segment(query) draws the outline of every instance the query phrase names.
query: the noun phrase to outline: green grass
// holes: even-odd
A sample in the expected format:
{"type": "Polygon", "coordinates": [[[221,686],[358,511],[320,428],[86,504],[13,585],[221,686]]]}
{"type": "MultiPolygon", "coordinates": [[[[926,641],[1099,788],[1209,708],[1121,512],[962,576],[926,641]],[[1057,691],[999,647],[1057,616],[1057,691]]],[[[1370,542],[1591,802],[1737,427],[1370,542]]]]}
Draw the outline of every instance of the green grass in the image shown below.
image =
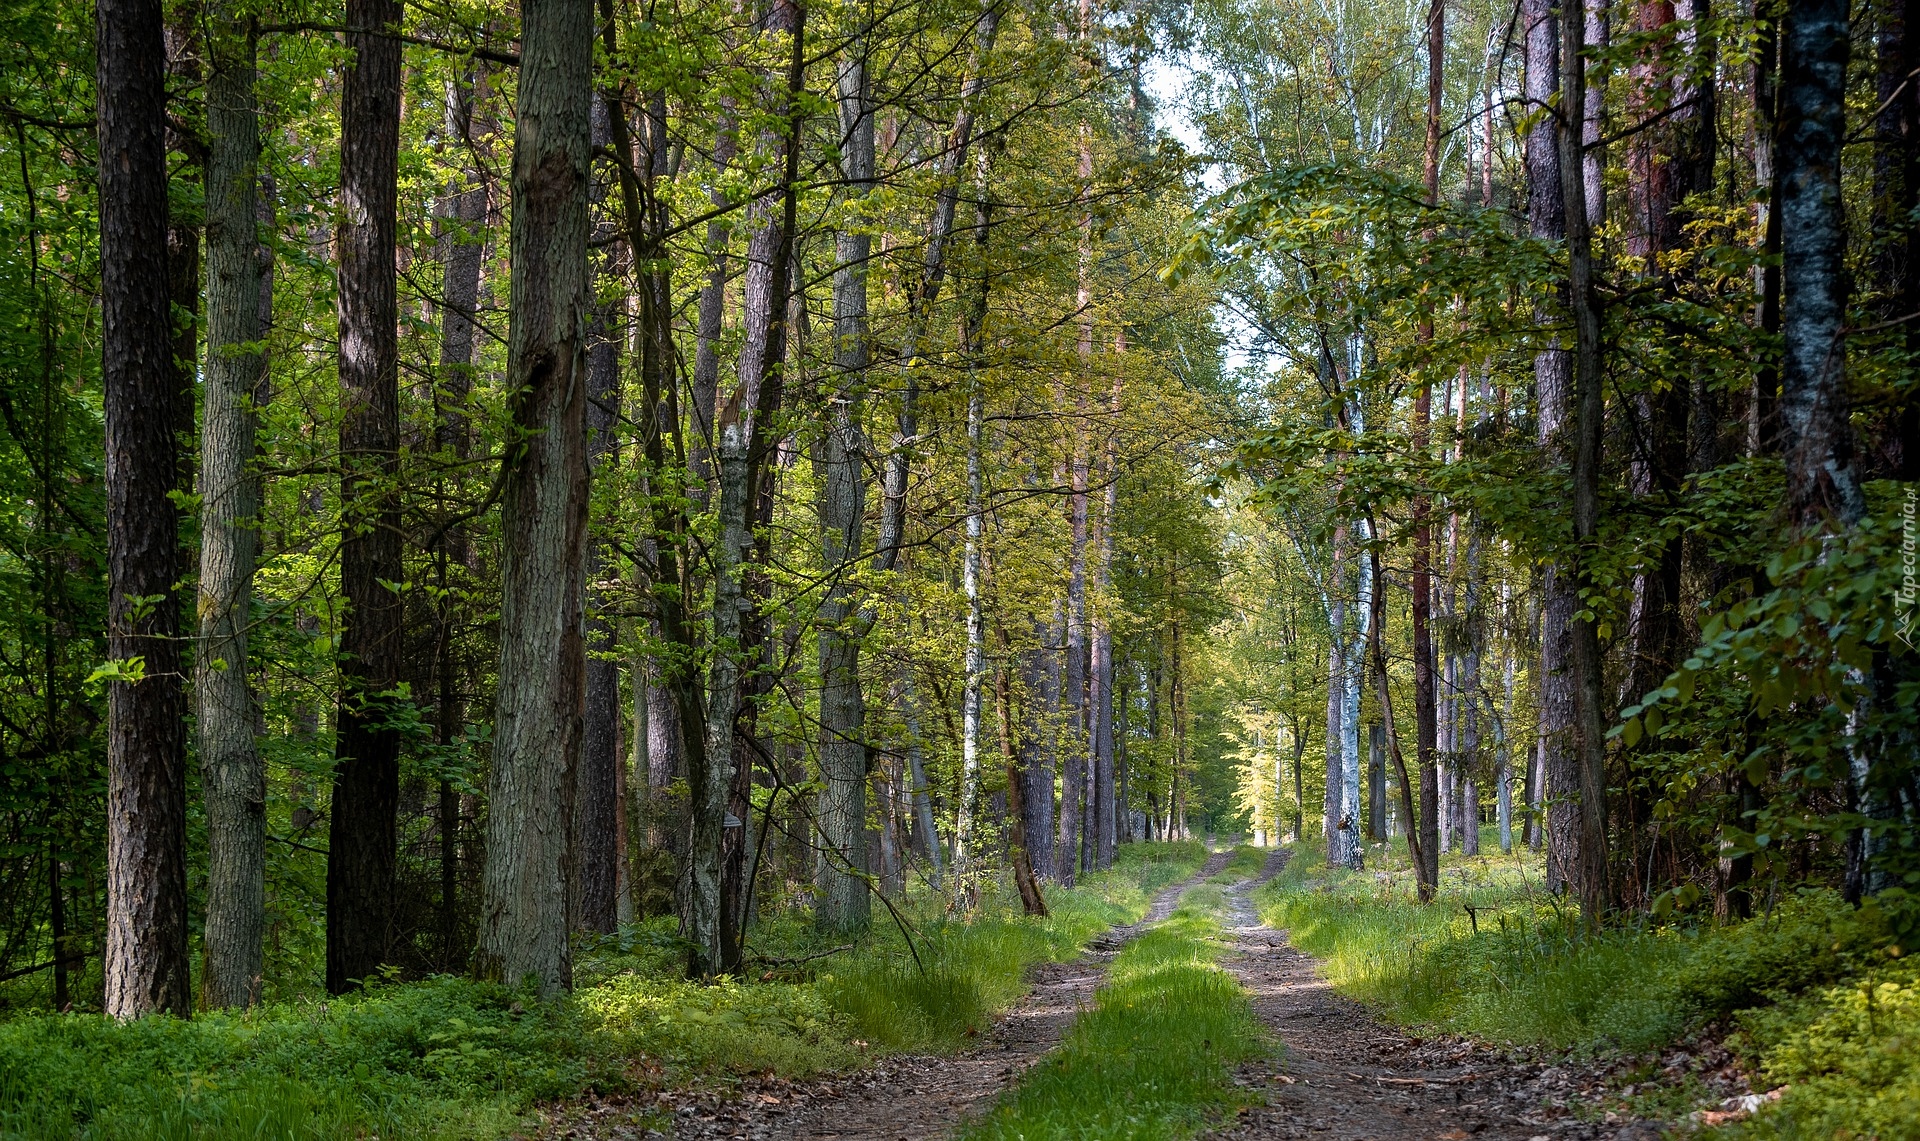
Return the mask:
{"type": "Polygon", "coordinates": [[[1237,981],[1217,965],[1219,916],[1224,906],[1222,888],[1211,882],[1192,888],[1173,917],[1131,942],[1114,961],[1107,983],[1097,992],[1093,1008],[1080,1016],[1058,1049],[1030,1070],[999,1106],[963,1134],[967,1141],[1038,1141],[1042,1139],[1162,1139],[1187,1136],[1243,1097],[1231,1083],[1232,1067],[1272,1049],[1237,981]]]}
{"type": "Polygon", "coordinates": [[[1264,921],[1289,930],[1295,944],[1321,961],[1332,984],[1396,1023],[1594,1054],[1653,1051],[1711,1023],[1739,1027],[1732,1040],[1761,1088],[1789,1085],[1787,1095],[1738,1131],[1757,1137],[1920,1137],[1920,967],[1898,960],[1887,915],[1877,907],[1854,910],[1829,891],[1809,890],[1783,899],[1767,914],[1744,923],[1622,927],[1588,934],[1572,904],[1542,895],[1538,870],[1523,856],[1456,860],[1443,869],[1440,897],[1431,907],[1417,905],[1403,876],[1383,885],[1372,872],[1329,871],[1316,855],[1305,851],[1255,897],[1264,921]]]}
{"type": "Polygon", "coordinates": [[[1144,916],[1156,892],[1197,872],[1207,856],[1199,842],[1122,845],[1112,870],[1084,877],[1075,889],[1047,888],[1048,918],[1032,920],[1018,914],[1018,897],[990,899],[975,918],[958,919],[936,914],[916,924],[914,955],[897,929],[877,930],[875,942],[856,958],[838,962],[819,977],[820,992],[847,1019],[855,1036],[880,1050],[941,1052],[959,1048],[1025,991],[1024,972],[1035,963],[1075,958],[1088,941],[1116,924],[1132,923],[1144,916]]]}
{"type": "Polygon", "coordinates": [[[1210,878],[1210,882],[1228,884],[1255,877],[1263,868],[1274,850],[1244,845],[1234,849],[1227,864],[1220,871],[1210,878]]]}
{"type": "MultiPolygon", "coordinates": [[[[854,954],[821,960],[821,974],[704,986],[682,981],[671,919],[649,921],[612,940],[581,948],[574,996],[550,1004],[497,986],[446,978],[374,987],[365,993],[333,1000],[264,1004],[247,1015],[203,1014],[189,1021],[158,1017],[122,1025],[95,1015],[28,1015],[0,1021],[0,1141],[103,1141],[149,1137],[225,1141],[330,1141],[376,1137],[434,1141],[502,1137],[523,1123],[534,1106],[584,1092],[679,1080],[693,1073],[732,1074],[772,1071],[794,1077],[850,1069],[889,1049],[951,1049],[1021,993],[1024,970],[1037,960],[1069,958],[1111,924],[1139,918],[1155,890],[1195,872],[1205,857],[1199,845],[1126,845],[1115,868],[1070,891],[1051,891],[1052,918],[1032,921],[1018,916],[1017,896],[996,888],[971,920],[945,918],[942,900],[907,900],[926,974],[916,970],[899,931],[878,927],[854,954]]],[[[789,920],[786,938],[800,946],[800,924],[789,920]]]]}

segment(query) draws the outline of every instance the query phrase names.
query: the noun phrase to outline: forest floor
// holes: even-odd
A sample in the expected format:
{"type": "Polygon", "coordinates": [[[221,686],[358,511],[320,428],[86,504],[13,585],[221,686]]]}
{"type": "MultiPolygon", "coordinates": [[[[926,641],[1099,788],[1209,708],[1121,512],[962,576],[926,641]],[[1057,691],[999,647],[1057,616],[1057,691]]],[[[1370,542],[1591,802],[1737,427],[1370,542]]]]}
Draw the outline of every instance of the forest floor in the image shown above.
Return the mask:
{"type": "Polygon", "coordinates": [[[1170,916],[1186,890],[1221,871],[1233,856],[1230,849],[1212,853],[1199,872],[1160,891],[1140,921],[1111,928],[1074,961],[1042,964],[1031,971],[1029,993],[996,1023],[983,1029],[978,1046],[953,1056],[894,1055],[854,1073],[801,1081],[757,1075],[724,1084],[658,1092],[648,1104],[628,1097],[591,1098],[548,1126],[541,1137],[625,1141],[668,1136],[680,1141],[826,1141],[927,1141],[952,1135],[958,1123],[984,1112],[1026,1069],[1055,1047],[1104,981],[1108,965],[1129,940],[1170,916]]]}
{"type": "MultiPolygon", "coordinates": [[[[1305,1138],[1523,1141],[1652,1140],[1663,1135],[1660,1126],[1605,1112],[1606,1067],[1510,1052],[1460,1037],[1413,1038],[1377,1021],[1361,1004],[1337,994],[1308,957],[1257,918],[1249,893],[1282,870],[1289,853],[1278,849],[1256,877],[1228,885],[1224,933],[1230,948],[1221,961],[1248,993],[1256,1016],[1285,1048],[1240,1068],[1234,1082],[1246,1092],[1245,1107],[1204,1136],[1234,1141],[1305,1138]]],[[[1233,853],[1214,852],[1200,872],[1159,892],[1142,921],[1110,929],[1074,961],[1036,967],[1027,996],[980,1036],[979,1045],[954,1056],[893,1055],[857,1072],[803,1081],[756,1077],[638,1096],[590,1098],[549,1119],[541,1138],[622,1141],[669,1137],[685,1141],[930,1141],[953,1136],[963,1124],[982,1115],[1060,1040],[1103,983],[1109,964],[1129,940],[1170,916],[1186,891],[1222,871],[1233,853]]]]}

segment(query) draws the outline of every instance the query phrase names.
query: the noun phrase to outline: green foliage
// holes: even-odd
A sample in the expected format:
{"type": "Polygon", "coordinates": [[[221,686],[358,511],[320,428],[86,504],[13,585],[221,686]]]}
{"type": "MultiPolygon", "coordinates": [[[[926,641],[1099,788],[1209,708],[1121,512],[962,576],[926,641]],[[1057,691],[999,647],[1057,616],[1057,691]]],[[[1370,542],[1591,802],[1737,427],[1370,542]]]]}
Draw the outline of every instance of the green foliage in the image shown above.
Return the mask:
{"type": "Polygon", "coordinates": [[[1753,855],[1763,871],[1778,861],[1786,842],[1812,833],[1836,840],[1864,826],[1873,836],[1878,886],[1920,887],[1920,837],[1911,818],[1875,808],[1898,801],[1918,764],[1913,745],[1920,737],[1920,660],[1901,628],[1902,531],[1891,509],[1884,518],[1869,517],[1840,540],[1809,537],[1776,553],[1765,571],[1773,587],[1704,620],[1698,646],[1661,687],[1623,710],[1614,732],[1630,747],[1648,741],[1649,773],[1656,795],[1655,816],[1671,820],[1725,811],[1719,804],[1690,802],[1694,790],[1738,777],[1769,792],[1766,804],[1724,824],[1725,854],[1753,855]],[[1834,796],[1855,756],[1868,774],[1860,811],[1845,810],[1834,796]]]}
{"type": "Polygon", "coordinates": [[[1920,1065],[1915,1046],[1920,1043],[1920,966],[1908,960],[1868,970],[1848,980],[1742,1016],[1738,1045],[1745,1049],[1769,1086],[1787,1086],[1780,1101],[1733,1131],[1738,1136],[1756,1138],[1911,1138],[1920,1122],[1920,1065]]]}
{"type": "Polygon", "coordinates": [[[651,1055],[687,1069],[741,1073],[772,1071],[796,1077],[856,1067],[863,1059],[860,1050],[848,1042],[843,1016],[820,990],[813,985],[776,982],[746,984],[731,980],[708,984],[635,975],[619,975],[575,996],[579,1007],[621,1055],[651,1055]]]}
{"type": "Polygon", "coordinates": [[[1130,943],[1113,962],[1108,980],[1056,1050],[1024,1075],[1015,1091],[987,1117],[963,1134],[971,1141],[1036,1141],[1043,1138],[1160,1139],[1191,1135],[1213,1114],[1236,1103],[1241,1096],[1230,1083],[1232,1068],[1272,1048],[1234,977],[1215,965],[1222,892],[1210,883],[1191,890],[1173,917],[1130,943]]]}
{"type": "Polygon", "coordinates": [[[537,1101],[574,1093],[592,1082],[609,1079],[607,1039],[573,1004],[543,1004],[496,986],[442,978],[372,991],[328,1002],[262,1006],[250,1015],[206,1014],[189,1021],[157,1016],[122,1025],[97,1016],[43,1014],[0,1024],[0,1136],[28,1139],[115,1138],[148,1134],[146,1123],[158,1123],[160,1136],[330,1138],[374,1133],[426,1138],[480,1136],[501,1132],[537,1101]]]}

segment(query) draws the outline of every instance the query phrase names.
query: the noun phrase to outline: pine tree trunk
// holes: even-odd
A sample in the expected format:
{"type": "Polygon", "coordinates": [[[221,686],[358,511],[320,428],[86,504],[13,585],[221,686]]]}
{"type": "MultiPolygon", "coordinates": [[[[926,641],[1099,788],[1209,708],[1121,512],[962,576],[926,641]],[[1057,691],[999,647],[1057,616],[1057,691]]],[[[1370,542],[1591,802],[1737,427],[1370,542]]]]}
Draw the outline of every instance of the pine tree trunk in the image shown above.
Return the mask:
{"type": "Polygon", "coordinates": [[[327,891],[327,989],[337,995],[375,974],[390,946],[398,792],[398,735],[384,727],[400,676],[403,610],[401,596],[386,584],[402,581],[400,501],[395,217],[400,107],[400,43],[375,31],[400,23],[398,0],[351,0],[346,10],[347,44],[354,54],[342,81],[341,218],[337,236],[343,538],[339,557],[345,609],[340,636],[341,695],[336,736],[336,765],[329,828],[327,891]]]}
{"type": "Polygon", "coordinates": [[[486,836],[487,853],[477,967],[480,974],[516,985],[531,975],[546,996],[572,987],[569,930],[576,910],[574,832],[575,794],[585,711],[584,584],[588,479],[585,431],[588,396],[588,213],[593,6],[590,0],[530,0],[525,4],[512,176],[510,327],[507,382],[516,440],[508,458],[502,505],[500,656],[486,836]]]}
{"type": "MultiPolygon", "coordinates": [[[[1584,179],[1580,176],[1581,138],[1570,129],[1561,132],[1561,161],[1569,262],[1568,292],[1575,333],[1575,452],[1573,466],[1573,518],[1576,549],[1574,581],[1580,595],[1598,590],[1600,583],[1589,567],[1596,558],[1604,415],[1597,302],[1592,283],[1592,251],[1584,179]]],[[[1571,632],[1578,833],[1577,882],[1585,922],[1596,927],[1612,907],[1608,842],[1604,728],[1609,713],[1603,705],[1603,664],[1596,619],[1574,615],[1571,632]]],[[[1563,106],[1585,106],[1584,23],[1568,20],[1563,23],[1563,106]]]]}
{"type": "Polygon", "coordinates": [[[96,8],[101,290],[109,587],[108,657],[129,667],[140,658],[144,679],[108,682],[107,899],[103,1002],[107,1015],[126,1020],[159,1011],[190,1013],[185,853],[184,704],[180,680],[178,603],[172,592],[179,576],[178,509],[172,497],[179,468],[167,261],[167,189],[162,9],[157,0],[98,0],[96,8]]]}
{"type": "Polygon", "coordinates": [[[253,703],[248,686],[248,630],[256,558],[259,479],[255,466],[258,404],[265,399],[256,203],[259,148],[255,104],[255,36],[251,19],[231,10],[212,12],[209,41],[212,69],[207,92],[206,232],[207,236],[206,322],[208,349],[205,363],[198,659],[195,684],[197,727],[209,842],[202,993],[207,1007],[249,1007],[259,994],[265,914],[265,771],[256,745],[253,703]]]}

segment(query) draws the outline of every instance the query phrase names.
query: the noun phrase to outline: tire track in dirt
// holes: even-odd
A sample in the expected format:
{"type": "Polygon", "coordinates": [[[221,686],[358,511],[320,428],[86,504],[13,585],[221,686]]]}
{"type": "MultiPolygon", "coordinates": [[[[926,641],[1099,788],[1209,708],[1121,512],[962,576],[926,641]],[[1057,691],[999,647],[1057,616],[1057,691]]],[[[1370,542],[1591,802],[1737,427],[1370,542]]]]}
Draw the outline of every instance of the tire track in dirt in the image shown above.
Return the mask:
{"type": "Polygon", "coordinates": [[[1235,1141],[1406,1139],[1532,1141],[1659,1138],[1659,1130],[1647,1123],[1594,1120],[1548,1105],[1564,1084],[1562,1072],[1461,1038],[1414,1039],[1380,1023],[1359,1003],[1337,994],[1319,972],[1317,962],[1291,945],[1286,934],[1261,923],[1249,898],[1252,888],[1278,874],[1290,854],[1283,848],[1272,855],[1258,878],[1229,888],[1227,930],[1235,951],[1221,961],[1249,992],[1256,1015],[1286,1046],[1283,1056],[1242,1066],[1237,1083],[1264,1093],[1264,1104],[1254,1105],[1206,1136],[1235,1141]]]}
{"type": "Polygon", "coordinates": [[[536,1136],[621,1141],[674,1137],[678,1141],[929,1141],[950,1136],[964,1121],[990,1108],[995,1098],[1059,1042],[1105,980],[1108,966],[1129,941],[1170,916],[1186,890],[1218,873],[1232,856],[1230,849],[1211,854],[1199,872],[1158,892],[1141,921],[1113,927],[1090,942],[1081,957],[1065,963],[1043,963],[1029,971],[1030,991],[982,1035],[978,1045],[954,1056],[896,1055],[856,1072],[800,1082],[754,1076],[724,1086],[662,1092],[649,1098],[595,1098],[569,1107],[536,1136]],[[661,1130],[662,1117],[671,1114],[671,1132],[661,1130]]]}

